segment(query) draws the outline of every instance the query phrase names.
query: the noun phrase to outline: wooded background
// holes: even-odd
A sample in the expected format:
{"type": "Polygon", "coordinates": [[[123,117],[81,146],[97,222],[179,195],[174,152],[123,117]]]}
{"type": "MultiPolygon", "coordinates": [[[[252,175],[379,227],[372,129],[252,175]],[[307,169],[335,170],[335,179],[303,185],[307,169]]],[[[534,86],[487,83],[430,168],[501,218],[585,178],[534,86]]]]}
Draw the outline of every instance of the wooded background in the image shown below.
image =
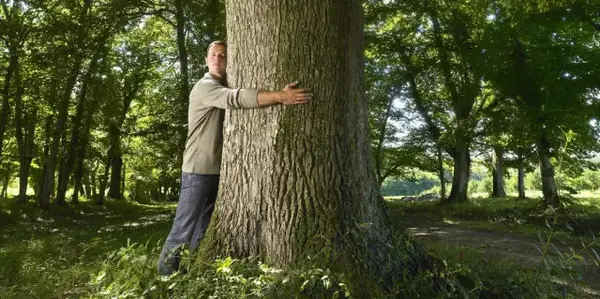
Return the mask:
{"type": "MultiPolygon", "coordinates": [[[[558,205],[560,190],[575,192],[583,190],[597,191],[600,186],[600,172],[596,169],[599,133],[600,93],[600,4],[597,0],[497,1],[410,1],[365,1],[365,73],[373,160],[383,195],[410,195],[425,192],[438,192],[449,201],[464,201],[478,191],[500,196],[514,191],[525,197],[525,189],[541,191],[547,203],[558,205]]],[[[18,196],[20,201],[37,201],[43,208],[51,204],[77,203],[81,197],[101,203],[107,198],[146,201],[177,200],[181,160],[187,129],[187,105],[190,88],[206,71],[204,60],[206,46],[215,39],[225,40],[225,6],[220,0],[190,1],[135,0],[1,1],[0,21],[0,63],[2,108],[0,126],[0,173],[2,197],[18,196]]]]}

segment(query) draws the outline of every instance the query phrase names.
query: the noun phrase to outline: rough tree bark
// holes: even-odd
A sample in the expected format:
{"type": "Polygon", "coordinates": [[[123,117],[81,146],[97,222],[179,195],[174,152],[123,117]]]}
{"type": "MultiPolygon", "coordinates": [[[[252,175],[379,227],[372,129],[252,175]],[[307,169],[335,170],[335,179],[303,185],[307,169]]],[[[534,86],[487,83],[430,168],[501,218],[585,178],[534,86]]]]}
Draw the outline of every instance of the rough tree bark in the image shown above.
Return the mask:
{"type": "Polygon", "coordinates": [[[504,184],[503,176],[504,152],[504,148],[498,146],[494,146],[493,167],[492,174],[493,180],[493,184],[492,197],[506,197],[507,195],[505,191],[504,184]]]}
{"type": "Polygon", "coordinates": [[[380,271],[391,240],[391,231],[386,207],[379,193],[371,153],[366,101],[364,97],[363,50],[363,13],[360,1],[313,0],[309,1],[281,0],[227,0],[226,5],[229,67],[228,74],[230,85],[234,87],[280,89],[287,83],[298,80],[302,86],[310,87],[315,96],[309,104],[302,106],[278,106],[262,109],[228,111],[225,119],[223,159],[218,203],[202,249],[211,254],[228,254],[238,257],[260,256],[267,263],[283,266],[290,266],[320,252],[334,268],[355,265],[354,271],[368,273],[365,269],[380,271]]]}

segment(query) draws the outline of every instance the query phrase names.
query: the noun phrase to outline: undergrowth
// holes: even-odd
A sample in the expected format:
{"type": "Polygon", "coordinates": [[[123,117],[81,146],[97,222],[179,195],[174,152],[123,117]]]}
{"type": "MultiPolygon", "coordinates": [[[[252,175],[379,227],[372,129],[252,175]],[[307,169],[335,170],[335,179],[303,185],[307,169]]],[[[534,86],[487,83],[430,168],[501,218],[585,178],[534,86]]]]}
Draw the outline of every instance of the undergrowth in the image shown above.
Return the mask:
{"type": "MultiPolygon", "coordinates": [[[[89,298],[301,298],[360,298],[353,290],[361,287],[361,282],[347,281],[344,274],[321,268],[314,264],[299,268],[285,270],[272,267],[258,260],[241,260],[225,257],[206,263],[196,263],[188,255],[184,255],[183,267],[188,270],[186,274],[176,273],[167,277],[158,276],[155,269],[160,247],[156,245],[131,243],[126,246],[109,254],[98,273],[91,279],[89,298]]],[[[378,293],[377,298],[564,298],[554,284],[547,280],[536,279],[536,271],[524,268],[506,259],[488,259],[484,256],[467,248],[461,248],[433,246],[429,251],[433,258],[433,262],[428,269],[424,269],[406,276],[399,276],[390,289],[378,293]],[[451,256],[461,257],[454,260],[451,256]]]]}

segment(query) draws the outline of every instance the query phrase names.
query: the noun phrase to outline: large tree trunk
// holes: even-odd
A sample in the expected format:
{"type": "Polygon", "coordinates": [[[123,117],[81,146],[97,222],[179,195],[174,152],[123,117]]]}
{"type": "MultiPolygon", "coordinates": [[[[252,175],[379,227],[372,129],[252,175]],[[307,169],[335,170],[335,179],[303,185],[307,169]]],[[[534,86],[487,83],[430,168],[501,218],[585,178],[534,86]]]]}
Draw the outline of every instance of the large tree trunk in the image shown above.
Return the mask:
{"type": "Polygon", "coordinates": [[[493,180],[493,184],[492,197],[506,197],[507,195],[505,191],[503,175],[504,150],[505,149],[499,146],[495,146],[494,149],[493,165],[492,176],[493,180]]]}
{"type": "Polygon", "coordinates": [[[550,145],[547,139],[545,130],[543,128],[538,141],[536,144],[537,146],[537,150],[540,162],[540,169],[542,184],[542,188],[544,199],[546,203],[552,206],[557,207],[559,206],[559,200],[558,191],[555,182],[554,171],[554,167],[550,160],[550,145]]]}
{"type": "Polygon", "coordinates": [[[457,138],[456,145],[453,157],[454,163],[454,172],[452,185],[450,194],[447,201],[452,203],[468,201],[468,186],[470,174],[470,153],[468,143],[461,139],[457,134],[457,138]]]}
{"type": "Polygon", "coordinates": [[[261,0],[257,1],[229,0],[226,4],[229,68],[228,78],[233,87],[280,89],[287,83],[297,80],[314,91],[315,98],[305,106],[278,106],[264,109],[228,111],[225,121],[223,159],[219,197],[214,217],[204,245],[208,252],[219,254],[227,253],[236,257],[260,256],[267,263],[283,266],[292,265],[318,253],[329,252],[326,263],[359,272],[382,271],[380,266],[388,251],[385,244],[391,242],[391,231],[386,207],[379,193],[371,153],[363,77],[363,13],[360,1],[313,0],[300,3],[290,0],[261,0]]]}
{"type": "Polygon", "coordinates": [[[519,196],[517,197],[524,199],[525,197],[525,185],[524,181],[525,175],[524,167],[525,169],[524,163],[524,159],[523,154],[519,153],[518,156],[518,164],[519,162],[518,169],[518,188],[519,196]]]}

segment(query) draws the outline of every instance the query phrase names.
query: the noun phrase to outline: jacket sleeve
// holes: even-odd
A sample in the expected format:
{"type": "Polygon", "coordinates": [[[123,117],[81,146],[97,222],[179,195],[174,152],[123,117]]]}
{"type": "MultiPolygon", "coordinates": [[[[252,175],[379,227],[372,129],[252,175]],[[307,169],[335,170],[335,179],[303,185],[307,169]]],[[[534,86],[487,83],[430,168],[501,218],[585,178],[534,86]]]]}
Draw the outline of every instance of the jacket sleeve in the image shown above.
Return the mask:
{"type": "Polygon", "coordinates": [[[236,89],[228,88],[218,83],[217,81],[208,79],[202,79],[192,91],[190,95],[192,101],[198,101],[204,105],[224,109],[258,108],[258,103],[257,98],[258,94],[258,90],[246,89],[236,89]]]}

